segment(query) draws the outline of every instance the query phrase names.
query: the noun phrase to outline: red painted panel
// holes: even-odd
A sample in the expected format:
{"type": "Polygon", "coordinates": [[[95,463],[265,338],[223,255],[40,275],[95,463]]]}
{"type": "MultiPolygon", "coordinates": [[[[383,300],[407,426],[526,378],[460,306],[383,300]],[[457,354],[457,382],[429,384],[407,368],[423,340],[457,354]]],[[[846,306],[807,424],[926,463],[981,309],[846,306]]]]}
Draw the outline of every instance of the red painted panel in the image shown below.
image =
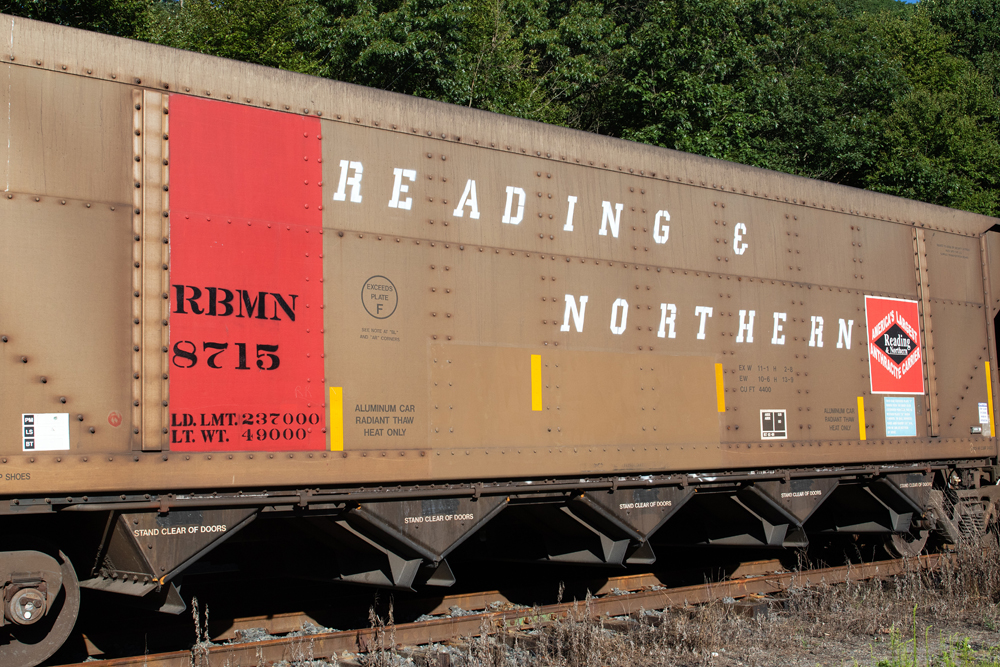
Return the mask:
{"type": "Polygon", "coordinates": [[[921,350],[918,301],[865,296],[871,388],[873,393],[924,394],[923,369],[921,350]]]}
{"type": "Polygon", "coordinates": [[[170,98],[170,373],[171,449],[183,451],[275,451],[325,448],[325,414],[323,396],[321,157],[320,123],[317,119],[176,95],[170,98]]]}

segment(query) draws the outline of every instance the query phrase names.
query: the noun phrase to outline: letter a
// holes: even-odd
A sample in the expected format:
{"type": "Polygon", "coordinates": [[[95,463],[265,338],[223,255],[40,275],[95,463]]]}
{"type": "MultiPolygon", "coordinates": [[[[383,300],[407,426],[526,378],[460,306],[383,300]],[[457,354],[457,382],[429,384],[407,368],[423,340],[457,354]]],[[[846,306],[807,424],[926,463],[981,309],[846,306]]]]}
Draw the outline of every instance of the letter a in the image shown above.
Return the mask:
{"type": "Polygon", "coordinates": [[[464,213],[464,209],[467,204],[470,208],[470,219],[478,220],[480,216],[478,208],[476,189],[476,182],[469,178],[466,185],[458,205],[453,212],[454,217],[463,217],[464,213]]]}

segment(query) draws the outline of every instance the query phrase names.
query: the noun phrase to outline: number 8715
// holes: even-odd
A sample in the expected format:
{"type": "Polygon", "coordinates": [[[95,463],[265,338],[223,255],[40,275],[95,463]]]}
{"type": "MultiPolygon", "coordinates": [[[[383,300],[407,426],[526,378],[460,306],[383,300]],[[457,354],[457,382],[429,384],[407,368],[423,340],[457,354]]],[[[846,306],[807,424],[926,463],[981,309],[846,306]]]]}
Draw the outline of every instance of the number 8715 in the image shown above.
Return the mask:
{"type": "MultiPolygon", "coordinates": [[[[178,341],[173,346],[173,355],[171,361],[174,366],[185,369],[195,367],[199,361],[197,344],[191,341],[178,341]]],[[[256,344],[256,365],[258,369],[265,371],[274,371],[280,366],[280,358],[275,354],[278,350],[279,345],[256,344]]],[[[225,367],[220,364],[220,356],[228,350],[230,343],[202,342],[202,353],[207,353],[205,361],[208,367],[215,369],[221,369],[225,367]]],[[[234,368],[238,370],[251,370],[247,363],[247,343],[233,343],[238,350],[238,363],[234,368]]]]}

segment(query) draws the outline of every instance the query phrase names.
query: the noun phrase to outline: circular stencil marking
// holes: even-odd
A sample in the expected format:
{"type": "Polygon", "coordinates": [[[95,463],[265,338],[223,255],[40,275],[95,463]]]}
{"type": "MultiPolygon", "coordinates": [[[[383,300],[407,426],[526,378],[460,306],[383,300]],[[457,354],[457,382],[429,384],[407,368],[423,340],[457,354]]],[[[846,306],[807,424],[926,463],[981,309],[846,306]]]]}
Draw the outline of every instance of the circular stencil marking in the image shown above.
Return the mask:
{"type": "Polygon", "coordinates": [[[366,281],[362,289],[362,301],[365,309],[371,316],[380,319],[386,319],[393,314],[398,304],[398,294],[394,285],[389,279],[383,276],[375,275],[366,281]]]}
{"type": "Polygon", "coordinates": [[[123,418],[122,414],[117,411],[111,411],[108,416],[108,421],[110,425],[117,428],[122,424],[123,418]]]}

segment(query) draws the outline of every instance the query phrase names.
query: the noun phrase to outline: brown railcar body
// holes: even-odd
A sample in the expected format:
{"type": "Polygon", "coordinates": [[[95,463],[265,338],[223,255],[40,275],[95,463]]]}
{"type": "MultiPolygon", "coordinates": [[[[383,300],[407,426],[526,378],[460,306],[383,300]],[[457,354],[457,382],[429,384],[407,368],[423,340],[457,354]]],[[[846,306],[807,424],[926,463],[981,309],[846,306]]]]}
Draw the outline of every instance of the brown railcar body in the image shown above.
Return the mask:
{"type": "MultiPolygon", "coordinates": [[[[213,546],[213,529],[232,534],[263,510],[299,507],[318,540],[344,556],[339,576],[348,581],[408,587],[416,580],[449,583],[444,555],[488,522],[500,527],[547,526],[568,543],[585,539],[563,530],[568,516],[601,546],[507,545],[508,556],[597,563],[650,562],[649,539],[700,492],[696,516],[726,519],[730,507],[756,525],[687,540],[682,525],[669,530],[671,542],[805,544],[810,530],[920,535],[934,529],[953,538],[991,517],[997,448],[993,420],[997,390],[994,320],[1000,306],[1000,247],[992,218],[671,151],[315,78],[1,16],[0,110],[7,108],[0,211],[0,508],[21,532],[93,513],[108,517],[103,535],[93,536],[97,565],[86,573],[76,562],[81,585],[137,596],[161,595],[188,564],[213,546]],[[208,286],[187,292],[171,272],[186,248],[175,242],[181,212],[171,204],[177,135],[189,118],[170,109],[193,98],[304,120],[320,130],[321,152],[304,156],[321,175],[316,226],[321,303],[291,302],[290,310],[319,306],[321,333],[310,332],[322,375],[295,386],[295,400],[322,415],[303,425],[310,448],[267,447],[252,424],[224,400],[189,412],[176,409],[185,359],[171,330],[185,305],[209,308],[208,286]],[[918,391],[874,391],[868,298],[903,302],[917,314],[905,338],[918,391]],[[890,519],[820,520],[822,501],[850,487],[890,519]],[[32,451],[26,446],[25,415],[60,415],[51,449],[32,451]],[[348,562],[366,549],[381,553],[388,564],[359,571],[348,562]],[[171,525],[196,528],[191,536],[162,532],[171,525]],[[230,443],[213,448],[203,427],[230,443]]],[[[46,558],[66,563],[57,539],[46,558]]],[[[167,593],[164,608],[180,608],[167,593]]]]}

